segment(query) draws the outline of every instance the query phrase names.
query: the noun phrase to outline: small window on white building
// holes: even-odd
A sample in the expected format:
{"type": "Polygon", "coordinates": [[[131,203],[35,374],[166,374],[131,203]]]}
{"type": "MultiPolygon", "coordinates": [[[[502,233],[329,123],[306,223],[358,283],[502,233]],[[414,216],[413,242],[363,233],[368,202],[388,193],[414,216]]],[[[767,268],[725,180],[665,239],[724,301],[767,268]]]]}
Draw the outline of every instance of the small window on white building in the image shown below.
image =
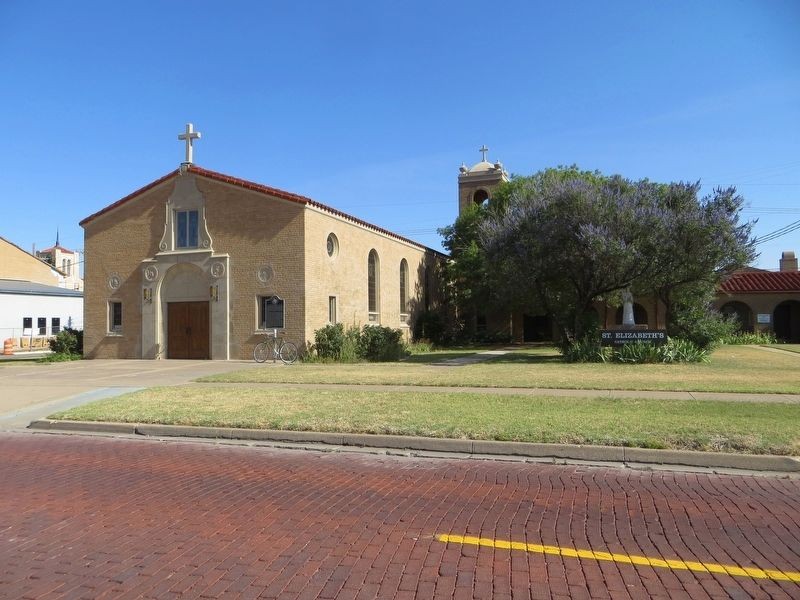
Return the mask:
{"type": "Polygon", "coordinates": [[[283,299],[277,296],[264,296],[259,298],[259,328],[264,330],[277,328],[281,329],[285,327],[285,303],[283,299]]]}
{"type": "Polygon", "coordinates": [[[186,211],[176,211],[175,216],[175,242],[176,248],[196,248],[198,245],[198,231],[199,213],[196,209],[186,211]]]}
{"type": "MultiPolygon", "coordinates": [[[[32,317],[24,317],[23,320],[23,330],[31,330],[32,328],[32,317]]],[[[30,333],[30,331],[27,332],[30,333]]]]}
{"type": "Polygon", "coordinates": [[[122,305],[121,301],[109,301],[108,310],[109,323],[108,330],[111,333],[122,333],[122,305]]]}
{"type": "Polygon", "coordinates": [[[38,317],[37,320],[38,335],[46,335],[47,329],[47,319],[44,317],[38,317]]]}
{"type": "Polygon", "coordinates": [[[54,335],[59,333],[61,329],[60,326],[60,318],[58,317],[54,317],[52,318],[51,319],[51,333],[54,335]]]}

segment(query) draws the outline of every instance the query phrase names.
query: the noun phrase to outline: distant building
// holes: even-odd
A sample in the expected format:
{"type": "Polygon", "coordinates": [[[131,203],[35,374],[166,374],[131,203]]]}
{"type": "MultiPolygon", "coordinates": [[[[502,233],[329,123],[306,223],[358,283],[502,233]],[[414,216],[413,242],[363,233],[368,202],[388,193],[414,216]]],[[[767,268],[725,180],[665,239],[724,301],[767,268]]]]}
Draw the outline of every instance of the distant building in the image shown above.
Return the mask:
{"type": "Polygon", "coordinates": [[[63,287],[70,289],[81,291],[83,290],[83,280],[80,276],[80,255],[76,252],[60,246],[57,233],[55,246],[36,252],[36,256],[57,269],[63,274],[64,282],[63,287]]]}
{"type": "Polygon", "coordinates": [[[784,251],[779,262],[779,271],[769,271],[754,269],[745,269],[735,272],[721,284],[715,305],[723,314],[736,315],[744,331],[773,331],[780,340],[800,344],[800,271],[798,271],[798,260],[793,251],[784,251]]]}
{"type": "Polygon", "coordinates": [[[58,269],[22,249],[4,238],[0,238],[0,339],[13,339],[15,348],[46,347],[46,340],[65,327],[81,329],[83,322],[83,295],[81,291],[66,288],[68,278],[58,269]]]}

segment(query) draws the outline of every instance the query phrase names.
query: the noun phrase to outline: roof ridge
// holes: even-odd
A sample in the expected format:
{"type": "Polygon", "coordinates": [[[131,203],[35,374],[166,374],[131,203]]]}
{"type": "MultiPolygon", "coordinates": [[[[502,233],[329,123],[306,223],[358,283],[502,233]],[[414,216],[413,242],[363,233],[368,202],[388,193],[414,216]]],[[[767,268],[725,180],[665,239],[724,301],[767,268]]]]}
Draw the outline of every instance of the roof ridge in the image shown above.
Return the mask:
{"type": "MultiPolygon", "coordinates": [[[[187,171],[219,182],[226,183],[293,202],[318,208],[367,228],[425,250],[444,256],[441,252],[393,232],[305,196],[273,187],[190,164],[187,168],[187,171]]],[[[138,189],[117,201],[94,213],[80,221],[79,225],[83,226],[98,217],[116,208],[143,193],[179,174],[181,170],[174,170],[166,175],[138,189]]]]}

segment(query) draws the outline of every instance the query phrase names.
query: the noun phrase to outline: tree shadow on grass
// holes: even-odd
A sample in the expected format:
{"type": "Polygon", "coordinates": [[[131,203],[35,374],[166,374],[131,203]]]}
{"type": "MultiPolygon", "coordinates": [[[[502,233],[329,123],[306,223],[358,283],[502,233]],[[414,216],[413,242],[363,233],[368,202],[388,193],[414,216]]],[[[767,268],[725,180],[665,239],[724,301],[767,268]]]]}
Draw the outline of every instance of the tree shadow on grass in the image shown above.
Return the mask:
{"type": "Polygon", "coordinates": [[[474,356],[478,352],[436,352],[436,353],[412,355],[406,358],[402,359],[402,362],[416,364],[431,364],[459,358],[465,358],[474,356]]]}
{"type": "Polygon", "coordinates": [[[563,363],[563,357],[554,348],[552,353],[511,353],[491,358],[485,361],[488,364],[550,364],[563,363]]]}

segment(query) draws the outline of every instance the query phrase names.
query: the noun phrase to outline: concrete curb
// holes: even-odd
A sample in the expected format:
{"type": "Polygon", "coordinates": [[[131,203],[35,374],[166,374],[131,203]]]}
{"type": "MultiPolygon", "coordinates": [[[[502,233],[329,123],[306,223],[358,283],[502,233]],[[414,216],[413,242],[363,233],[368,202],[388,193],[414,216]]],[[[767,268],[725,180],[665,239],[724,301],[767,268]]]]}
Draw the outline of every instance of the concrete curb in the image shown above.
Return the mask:
{"type": "Polygon", "coordinates": [[[65,431],[139,435],[157,437],[185,437],[268,442],[319,443],[332,445],[455,453],[491,456],[509,456],[559,460],[576,460],[596,462],[613,462],[644,465],[676,465],[692,467],[717,468],[791,473],[800,472],[800,458],[785,456],[757,455],[600,446],[471,440],[404,436],[231,428],[50,420],[34,420],[29,426],[30,430],[65,431]]]}

